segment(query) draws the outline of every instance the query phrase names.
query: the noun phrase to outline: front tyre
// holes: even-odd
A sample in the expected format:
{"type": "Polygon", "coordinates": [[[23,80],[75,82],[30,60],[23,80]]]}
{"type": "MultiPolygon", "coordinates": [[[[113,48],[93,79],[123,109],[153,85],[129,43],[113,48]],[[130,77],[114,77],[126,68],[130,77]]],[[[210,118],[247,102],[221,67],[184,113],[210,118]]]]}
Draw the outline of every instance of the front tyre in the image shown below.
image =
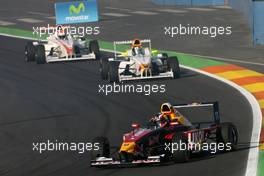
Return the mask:
{"type": "Polygon", "coordinates": [[[109,140],[105,137],[97,137],[93,139],[93,143],[95,146],[96,142],[98,144],[97,147],[98,145],[98,150],[92,150],[91,155],[91,159],[94,160],[99,157],[104,157],[109,158],[110,156],[110,145],[109,140]]]}
{"type": "Polygon", "coordinates": [[[119,67],[120,62],[116,61],[111,61],[113,62],[109,62],[109,69],[108,76],[109,82],[116,82],[116,83],[120,82],[119,75],[119,71],[118,73],[119,67]]]}
{"type": "Polygon", "coordinates": [[[185,136],[184,136],[181,134],[175,134],[172,139],[172,143],[175,147],[177,144],[178,148],[177,150],[171,151],[172,153],[172,158],[175,163],[180,163],[189,161],[190,155],[190,150],[188,150],[188,141],[185,136]]]}
{"type": "Polygon", "coordinates": [[[222,143],[226,145],[225,149],[234,150],[236,150],[238,146],[238,133],[237,129],[235,125],[229,122],[224,122],[226,123],[221,123],[218,129],[217,130],[217,143],[222,143]],[[229,147],[226,146],[229,145],[229,147]]]}
{"type": "Polygon", "coordinates": [[[173,73],[173,78],[175,79],[180,77],[180,68],[178,58],[175,56],[171,57],[169,57],[168,60],[168,68],[169,72],[171,70],[173,73]]]}
{"type": "Polygon", "coordinates": [[[27,42],[26,46],[25,47],[25,58],[26,62],[36,61],[35,60],[35,45],[34,47],[33,42],[27,42]]]}
{"type": "Polygon", "coordinates": [[[109,67],[109,63],[108,59],[104,58],[100,58],[100,71],[101,77],[104,81],[105,80],[108,78],[109,67]]]}
{"type": "Polygon", "coordinates": [[[94,53],[96,58],[94,59],[99,60],[100,58],[100,48],[97,40],[93,40],[89,42],[89,50],[91,54],[93,52],[94,53]]]}
{"type": "Polygon", "coordinates": [[[45,48],[44,45],[40,45],[36,46],[36,51],[35,55],[36,63],[39,64],[45,64],[46,62],[45,48]]]}

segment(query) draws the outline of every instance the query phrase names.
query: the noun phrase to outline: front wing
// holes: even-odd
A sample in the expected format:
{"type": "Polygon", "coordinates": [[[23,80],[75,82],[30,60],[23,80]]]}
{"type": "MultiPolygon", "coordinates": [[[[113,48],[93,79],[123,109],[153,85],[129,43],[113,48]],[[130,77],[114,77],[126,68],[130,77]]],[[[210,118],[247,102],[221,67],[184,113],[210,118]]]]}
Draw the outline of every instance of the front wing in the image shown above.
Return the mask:
{"type": "Polygon", "coordinates": [[[112,166],[125,165],[129,165],[146,164],[156,164],[161,163],[161,161],[160,156],[151,156],[146,159],[144,160],[137,160],[130,162],[128,162],[116,161],[111,158],[107,158],[103,157],[96,158],[96,160],[92,160],[91,162],[91,166],[93,167],[106,166],[112,166]]]}
{"type": "Polygon", "coordinates": [[[119,80],[122,81],[136,80],[151,79],[169,78],[173,78],[174,76],[173,72],[171,71],[167,71],[169,72],[161,73],[159,75],[151,76],[141,76],[125,75],[119,75],[119,80]]]}
{"type": "Polygon", "coordinates": [[[50,56],[46,56],[46,62],[48,63],[55,62],[59,62],[74,61],[89,60],[95,60],[96,58],[95,54],[93,53],[91,53],[87,55],[83,55],[80,57],[75,57],[71,58],[71,57],[66,58],[62,58],[50,56]]]}

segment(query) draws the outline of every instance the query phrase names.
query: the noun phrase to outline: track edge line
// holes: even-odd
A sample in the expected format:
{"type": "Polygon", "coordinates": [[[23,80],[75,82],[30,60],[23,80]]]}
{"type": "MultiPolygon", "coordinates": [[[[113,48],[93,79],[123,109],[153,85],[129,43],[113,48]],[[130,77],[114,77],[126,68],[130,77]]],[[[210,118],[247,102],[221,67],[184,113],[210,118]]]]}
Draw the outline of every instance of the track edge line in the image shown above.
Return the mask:
{"type": "Polygon", "coordinates": [[[259,143],[261,129],[262,119],[262,114],[260,106],[258,102],[254,96],[249,92],[240,86],[231,81],[228,80],[213,74],[201,70],[186,66],[182,65],[180,67],[190,70],[194,71],[207,76],[223,82],[234,88],[240,92],[248,101],[251,107],[253,115],[253,124],[250,144],[250,148],[248,156],[247,165],[245,176],[257,176],[258,166],[259,150],[259,146],[254,145],[255,143],[259,143]]]}
{"type": "MultiPolygon", "coordinates": [[[[228,80],[220,77],[216,75],[194,68],[182,65],[179,66],[181,67],[190,70],[194,71],[207,76],[223,82],[234,88],[240,92],[248,101],[251,106],[252,111],[253,115],[253,124],[251,138],[251,142],[250,146],[251,148],[249,152],[248,157],[247,166],[245,176],[256,176],[258,171],[259,148],[258,146],[253,146],[254,143],[259,143],[261,129],[262,119],[262,113],[259,105],[258,102],[254,96],[249,92],[240,86],[231,81],[228,80]]],[[[2,33],[0,33],[0,35],[8,37],[23,39],[30,40],[38,40],[35,38],[13,35],[2,33]]],[[[113,50],[105,49],[101,49],[102,51],[113,52],[111,53],[115,52],[113,50]]],[[[116,52],[119,53],[121,52],[116,52]]]]}

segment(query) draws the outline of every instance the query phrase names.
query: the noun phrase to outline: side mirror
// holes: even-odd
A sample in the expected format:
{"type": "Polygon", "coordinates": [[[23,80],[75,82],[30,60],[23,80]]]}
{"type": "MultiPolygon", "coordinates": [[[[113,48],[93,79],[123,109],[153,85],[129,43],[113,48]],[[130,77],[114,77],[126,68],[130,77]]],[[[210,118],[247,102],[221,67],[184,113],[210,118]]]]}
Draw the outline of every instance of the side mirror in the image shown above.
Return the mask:
{"type": "Polygon", "coordinates": [[[131,127],[134,129],[136,129],[140,128],[140,124],[136,123],[132,123],[131,127]]]}

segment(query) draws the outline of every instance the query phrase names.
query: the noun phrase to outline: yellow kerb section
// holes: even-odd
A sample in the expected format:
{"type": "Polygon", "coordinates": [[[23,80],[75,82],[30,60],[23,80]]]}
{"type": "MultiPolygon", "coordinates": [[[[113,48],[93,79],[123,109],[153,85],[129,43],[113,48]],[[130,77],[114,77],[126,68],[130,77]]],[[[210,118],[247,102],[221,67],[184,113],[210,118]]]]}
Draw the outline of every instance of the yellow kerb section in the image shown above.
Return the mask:
{"type": "Polygon", "coordinates": [[[242,86],[244,88],[250,92],[253,93],[264,91],[264,83],[262,82],[258,83],[250,84],[242,86]]]}
{"type": "Polygon", "coordinates": [[[259,104],[260,104],[260,108],[263,109],[264,109],[264,99],[260,99],[262,100],[258,100],[259,104]]]}
{"type": "Polygon", "coordinates": [[[260,149],[263,150],[264,150],[264,143],[263,143],[260,145],[260,149]]]}
{"type": "Polygon", "coordinates": [[[224,78],[229,80],[241,78],[247,77],[258,76],[263,76],[263,74],[255,72],[256,71],[246,70],[239,70],[237,71],[229,71],[221,73],[215,74],[217,75],[224,78]]]}

